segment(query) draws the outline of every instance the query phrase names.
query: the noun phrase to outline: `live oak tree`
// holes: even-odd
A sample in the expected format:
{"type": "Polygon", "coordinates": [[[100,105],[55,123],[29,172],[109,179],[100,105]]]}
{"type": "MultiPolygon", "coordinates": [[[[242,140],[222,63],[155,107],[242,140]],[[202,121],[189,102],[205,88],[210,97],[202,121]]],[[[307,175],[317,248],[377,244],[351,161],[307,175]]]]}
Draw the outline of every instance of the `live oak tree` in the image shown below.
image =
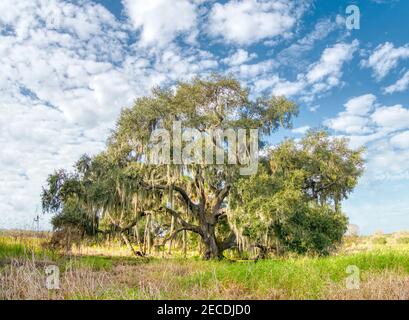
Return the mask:
{"type": "MultiPolygon", "coordinates": [[[[204,246],[203,258],[208,259],[221,258],[223,251],[236,245],[236,236],[228,225],[227,202],[232,187],[238,180],[243,166],[238,163],[228,164],[227,155],[237,159],[250,152],[250,137],[243,148],[231,149],[231,144],[223,140],[219,143],[212,137],[207,140],[222,149],[227,158],[223,163],[217,162],[209,163],[188,161],[152,164],[148,161],[152,147],[152,134],[158,129],[172,132],[175,122],[180,124],[181,128],[193,128],[203,134],[196,143],[203,143],[209,133],[226,129],[259,129],[258,142],[262,146],[262,138],[272,133],[280,127],[290,127],[292,118],[297,112],[296,105],[282,97],[260,97],[256,99],[250,99],[248,90],[244,89],[236,79],[215,75],[205,79],[196,78],[189,82],[180,82],[172,89],[154,88],[151,95],[137,99],[133,107],[122,111],[115,129],[108,141],[107,150],[86,163],[83,173],[79,175],[83,188],[80,195],[69,195],[82,203],[90,215],[104,217],[108,215],[112,223],[116,224],[127,217],[127,223],[133,224],[131,216],[136,220],[140,215],[171,216],[176,223],[173,229],[165,226],[160,232],[166,241],[173,238],[182,231],[192,232],[198,234],[204,246]]],[[[43,194],[45,208],[61,210],[61,206],[53,207],[53,193],[46,188],[43,194]]],[[[176,146],[172,140],[170,155],[174,156],[189,143],[183,140],[181,145],[176,146]]]]}
{"type": "Polygon", "coordinates": [[[275,148],[254,167],[254,141],[253,130],[258,129],[256,145],[268,148],[265,138],[281,127],[288,128],[297,112],[297,106],[283,97],[261,97],[251,100],[248,92],[236,79],[215,75],[205,79],[196,78],[188,82],[178,82],[174,88],[154,88],[151,95],[137,99],[133,107],[123,109],[116,126],[108,140],[106,150],[93,157],[84,156],[76,164],[73,173],[60,170],[51,175],[42,195],[44,210],[57,213],[53,221],[56,228],[77,223],[84,234],[119,235],[134,254],[143,255],[150,250],[154,240],[168,245],[181,235],[186,251],[186,232],[190,233],[192,242],[199,238],[205,259],[221,258],[225,250],[232,248],[246,249],[258,247],[262,256],[271,250],[279,254],[286,251],[327,253],[342,238],[347,220],[341,211],[341,202],[353,190],[363,169],[362,150],[349,150],[346,140],[331,138],[325,132],[311,131],[299,143],[288,139],[275,148]],[[131,231],[136,231],[136,238],[141,252],[135,250],[129,238],[131,231]],[[181,131],[175,135],[175,128],[181,131]],[[216,152],[208,153],[209,148],[216,152]]]}
{"type": "MultiPolygon", "coordinates": [[[[240,177],[240,164],[227,164],[227,151],[233,152],[236,158],[240,157],[239,148],[233,151],[223,143],[223,150],[226,155],[225,163],[191,163],[185,159],[179,164],[173,162],[156,165],[147,164],[152,133],[156,128],[172,132],[175,122],[180,122],[181,128],[193,128],[204,134],[226,129],[259,129],[259,138],[270,134],[281,126],[290,127],[292,116],[298,112],[295,104],[283,98],[271,97],[261,97],[255,100],[250,100],[248,91],[242,88],[238,81],[231,78],[214,75],[208,79],[197,78],[190,82],[179,82],[174,90],[154,88],[151,96],[138,99],[133,107],[122,112],[115,131],[109,140],[108,153],[114,157],[126,160],[126,165],[134,176],[134,180],[139,182],[137,188],[138,199],[154,198],[158,200],[151,203],[153,212],[167,214],[175,218],[179,226],[169,234],[169,238],[184,230],[198,234],[204,245],[204,259],[220,258],[224,250],[236,245],[234,232],[228,232],[226,201],[232,187],[240,177]]],[[[180,147],[173,141],[169,152],[174,158],[180,147]]],[[[216,146],[215,139],[210,140],[216,146]]],[[[247,144],[245,152],[249,152],[247,144]]]]}

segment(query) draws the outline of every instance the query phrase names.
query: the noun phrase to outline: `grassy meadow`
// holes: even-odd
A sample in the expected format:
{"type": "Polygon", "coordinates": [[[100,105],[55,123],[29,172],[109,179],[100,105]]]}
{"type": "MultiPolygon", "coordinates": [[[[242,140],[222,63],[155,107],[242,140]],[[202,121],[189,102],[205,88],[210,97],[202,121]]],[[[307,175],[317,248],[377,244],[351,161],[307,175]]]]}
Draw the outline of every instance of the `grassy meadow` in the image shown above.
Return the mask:
{"type": "Polygon", "coordinates": [[[203,261],[197,256],[182,257],[177,251],[170,256],[162,253],[145,258],[137,258],[130,255],[125,247],[117,244],[75,247],[69,255],[48,248],[49,235],[45,233],[21,232],[10,232],[0,232],[0,299],[409,299],[409,234],[376,235],[369,237],[347,237],[339,251],[328,257],[307,257],[293,256],[254,261],[246,260],[203,261]],[[45,285],[45,268],[50,265],[58,265],[60,272],[60,289],[48,290],[45,285]],[[347,289],[346,280],[349,275],[346,270],[349,265],[359,267],[359,288],[347,289]]]}

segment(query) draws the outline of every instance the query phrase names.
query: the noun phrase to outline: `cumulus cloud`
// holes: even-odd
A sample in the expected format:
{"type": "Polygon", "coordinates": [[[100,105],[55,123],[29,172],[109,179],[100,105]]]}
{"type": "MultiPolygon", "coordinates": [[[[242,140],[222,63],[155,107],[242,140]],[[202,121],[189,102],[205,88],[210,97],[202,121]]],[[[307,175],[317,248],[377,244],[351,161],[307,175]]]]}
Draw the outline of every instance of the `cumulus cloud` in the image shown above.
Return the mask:
{"type": "Polygon", "coordinates": [[[350,139],[352,147],[366,146],[367,150],[367,171],[366,178],[370,180],[401,179],[409,178],[409,109],[402,106],[403,105],[382,106],[376,103],[376,97],[372,94],[368,94],[350,99],[345,105],[345,111],[341,112],[334,118],[326,120],[323,124],[339,134],[350,139]]]}
{"type": "Polygon", "coordinates": [[[300,58],[307,52],[313,49],[316,43],[321,40],[325,39],[330,33],[336,30],[341,27],[345,27],[345,21],[341,16],[337,16],[334,20],[328,18],[318,21],[315,25],[313,31],[309,33],[289,46],[289,47],[283,50],[278,54],[277,59],[282,63],[290,63],[297,66],[303,66],[303,63],[300,63],[300,58]]]}
{"type": "Polygon", "coordinates": [[[397,147],[403,149],[409,149],[409,131],[404,131],[398,134],[397,134],[390,139],[392,146],[397,147]]]}
{"type": "Polygon", "coordinates": [[[270,59],[254,63],[246,63],[239,65],[233,65],[226,69],[226,72],[234,75],[241,81],[253,86],[256,92],[264,86],[270,86],[267,84],[271,81],[275,82],[277,78],[273,73],[277,65],[274,61],[270,59]]]}
{"type": "Polygon", "coordinates": [[[273,94],[279,96],[283,96],[290,97],[296,95],[301,94],[307,85],[305,81],[300,77],[299,76],[299,81],[289,81],[282,79],[278,78],[275,82],[273,90],[273,94]]]}
{"type": "Polygon", "coordinates": [[[394,43],[387,42],[376,47],[374,51],[366,60],[362,60],[361,63],[362,67],[371,68],[373,71],[374,75],[377,80],[381,80],[392,70],[398,66],[399,61],[405,59],[409,58],[409,45],[407,45],[395,48],[394,43]]]}
{"type": "Polygon", "coordinates": [[[403,77],[396,82],[396,83],[385,88],[384,89],[384,93],[389,94],[391,94],[397,92],[402,92],[409,88],[409,71],[408,71],[402,76],[403,77]]]}
{"type": "Polygon", "coordinates": [[[338,43],[331,47],[326,48],[321,55],[320,59],[309,67],[306,73],[298,74],[296,81],[290,81],[282,79],[278,79],[273,87],[273,94],[278,95],[294,96],[299,95],[305,102],[312,102],[316,95],[323,93],[334,87],[341,85],[341,80],[343,73],[342,69],[345,63],[351,60],[359,45],[358,40],[355,40],[351,43],[338,43]]]}
{"type": "Polygon", "coordinates": [[[345,105],[345,111],[338,114],[337,117],[325,121],[325,125],[334,130],[344,132],[349,134],[354,133],[361,133],[361,134],[375,131],[381,129],[385,132],[396,131],[404,129],[409,127],[409,110],[401,105],[387,106],[379,106],[375,104],[376,98],[373,94],[367,94],[357,97],[351,98],[345,105]]]}
{"type": "Polygon", "coordinates": [[[197,6],[194,1],[188,0],[175,0],[171,1],[167,0],[123,0],[123,4],[125,8],[126,13],[130,19],[134,28],[140,31],[140,40],[139,44],[143,46],[148,45],[166,45],[180,34],[192,32],[197,22],[197,6]]]}
{"type": "Polygon", "coordinates": [[[371,94],[366,94],[364,95],[352,98],[344,105],[347,113],[349,114],[358,115],[365,115],[369,113],[374,107],[375,106],[374,104],[376,100],[377,99],[375,95],[371,94]]]}
{"type": "Polygon", "coordinates": [[[332,129],[338,131],[342,131],[349,134],[358,133],[362,134],[363,133],[367,133],[372,131],[368,127],[370,121],[368,118],[360,116],[350,114],[346,113],[341,113],[337,118],[326,121],[325,124],[332,129]]]}
{"type": "Polygon", "coordinates": [[[338,83],[342,68],[344,62],[351,60],[358,46],[358,41],[356,40],[351,43],[352,44],[342,43],[336,44],[335,46],[325,49],[319,61],[313,65],[309,71],[306,75],[306,78],[309,83],[315,83],[325,78],[330,82],[338,83]]]}
{"type": "Polygon", "coordinates": [[[214,4],[209,15],[209,34],[215,37],[220,37],[232,43],[243,45],[248,45],[266,39],[271,39],[277,37],[288,36],[293,28],[296,24],[298,19],[304,12],[307,6],[307,1],[295,1],[291,2],[279,0],[274,1],[252,0],[232,0],[224,4],[220,3],[214,4]]]}
{"type": "Polygon", "coordinates": [[[409,110],[405,108],[401,105],[394,105],[396,106],[383,107],[377,108],[371,116],[371,118],[377,125],[388,129],[397,130],[409,128],[409,110]]]}
{"type": "MultiPolygon", "coordinates": [[[[39,204],[39,196],[47,175],[57,168],[69,168],[82,153],[94,154],[102,150],[121,109],[131,105],[137,96],[147,94],[152,86],[173,82],[177,79],[186,79],[198,73],[205,73],[217,66],[217,62],[209,52],[193,48],[187,51],[173,44],[143,50],[131,45],[129,26],[120,22],[103,6],[87,0],[76,3],[58,0],[43,1],[39,0],[27,1],[0,1],[0,4],[0,104],[0,204],[0,226],[22,227],[39,204]]],[[[178,33],[184,30],[179,24],[172,32],[178,33]]],[[[164,39],[172,36],[165,34],[164,39]]]]}
{"type": "Polygon", "coordinates": [[[223,60],[224,63],[229,65],[232,66],[240,65],[253,59],[257,57],[257,54],[255,53],[250,53],[249,55],[249,52],[243,49],[238,49],[235,53],[231,55],[231,56],[224,59],[223,60]]]}
{"type": "MultiPolygon", "coordinates": [[[[311,1],[307,0],[286,1],[236,0],[220,3],[198,0],[156,1],[123,0],[125,19],[119,20],[103,6],[92,1],[32,0],[0,1],[0,150],[0,225],[11,227],[25,226],[28,217],[39,203],[39,196],[47,175],[57,168],[69,168],[82,153],[95,154],[104,148],[105,142],[121,109],[131,105],[136,97],[147,94],[152,86],[171,84],[180,79],[188,79],[198,74],[205,75],[216,70],[232,74],[252,89],[252,93],[271,93],[293,97],[310,103],[333,88],[341,86],[345,64],[351,61],[359,45],[358,41],[336,43],[323,50],[315,62],[296,70],[298,74],[293,81],[283,78],[289,74],[281,72],[279,61],[251,47],[237,49],[236,45],[268,44],[291,40],[297,34],[300,19],[311,1]],[[225,50],[208,51],[214,39],[225,41],[225,50]]],[[[366,144],[382,141],[383,156],[399,152],[399,162],[406,158],[406,110],[405,106],[379,107],[371,94],[351,99],[345,106],[344,114],[329,120],[334,130],[343,135],[350,136],[356,143],[366,144]]],[[[316,24],[313,31],[288,46],[288,56],[297,59],[312,48],[343,22],[340,17],[335,22],[323,19],[316,24]]],[[[397,92],[406,86],[405,75],[395,86],[384,90],[397,92]]],[[[294,129],[293,133],[301,134],[308,130],[308,125],[294,129]]],[[[402,59],[404,55],[400,49],[397,60],[402,59]]],[[[379,158],[376,163],[388,163],[379,158]]]]}
{"type": "Polygon", "coordinates": [[[53,0],[47,1],[1,1],[0,10],[4,13],[0,17],[0,28],[3,32],[0,38],[0,64],[2,68],[0,75],[0,147],[2,151],[0,159],[0,199],[5,211],[1,212],[1,224],[12,227],[25,226],[22,220],[29,221],[27,217],[38,205],[41,188],[47,174],[56,168],[71,165],[80,154],[86,152],[93,153],[102,148],[113,117],[125,103],[129,102],[131,85],[125,77],[115,70],[113,63],[122,59],[122,42],[125,36],[116,20],[104,7],[85,1],[81,7],[71,3],[53,0]],[[116,87],[107,87],[110,81],[115,82],[116,87]]]}

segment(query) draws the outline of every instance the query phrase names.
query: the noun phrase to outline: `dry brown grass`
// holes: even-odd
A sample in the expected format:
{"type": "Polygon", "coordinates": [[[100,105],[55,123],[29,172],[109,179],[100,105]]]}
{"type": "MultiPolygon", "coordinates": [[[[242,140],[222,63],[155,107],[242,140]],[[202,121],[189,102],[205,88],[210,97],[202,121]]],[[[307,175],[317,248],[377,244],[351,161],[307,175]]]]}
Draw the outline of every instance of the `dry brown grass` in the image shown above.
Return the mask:
{"type": "Polygon", "coordinates": [[[201,280],[201,271],[197,269],[195,264],[183,263],[167,260],[162,263],[143,264],[131,266],[125,265],[115,266],[112,271],[112,275],[119,287],[137,288],[137,293],[133,298],[144,299],[213,299],[216,297],[219,299],[256,299],[256,292],[252,293],[241,284],[236,283],[224,284],[217,279],[216,273],[212,274],[211,286],[201,280]],[[193,276],[199,281],[186,285],[182,279],[193,276]]]}
{"type": "Polygon", "coordinates": [[[20,230],[0,230],[0,236],[9,237],[17,239],[30,238],[36,238],[47,239],[51,238],[52,234],[51,232],[45,231],[40,231],[20,230]]]}
{"type": "Polygon", "coordinates": [[[215,272],[211,281],[211,286],[203,284],[200,280],[200,271],[196,270],[193,264],[180,264],[176,262],[168,261],[164,263],[129,265],[118,265],[107,271],[96,271],[89,268],[70,268],[61,274],[59,290],[47,290],[45,283],[45,275],[44,268],[51,262],[43,261],[13,259],[9,261],[0,274],[0,300],[40,300],[53,299],[57,300],[66,299],[216,299],[285,299],[285,295],[272,289],[267,295],[260,296],[258,292],[253,292],[242,284],[236,283],[222,284],[218,279],[215,272]],[[182,278],[192,275],[199,275],[199,281],[190,285],[183,284],[182,278]]]}
{"type": "MultiPolygon", "coordinates": [[[[284,290],[272,288],[263,292],[252,290],[242,283],[232,282],[227,283],[218,280],[216,272],[212,275],[211,281],[200,281],[201,272],[192,264],[169,261],[162,263],[128,265],[122,264],[116,265],[110,270],[94,270],[88,267],[70,267],[61,274],[59,290],[48,290],[45,285],[45,276],[44,267],[51,263],[47,261],[23,260],[12,259],[5,265],[0,273],[0,299],[12,300],[19,299],[34,299],[38,300],[51,299],[216,299],[266,299],[270,300],[293,299],[294,295],[284,290]],[[184,283],[183,278],[194,276],[199,281],[189,284],[184,283]]],[[[398,272],[387,271],[380,273],[366,273],[361,283],[360,289],[348,290],[343,283],[333,284],[328,285],[321,293],[320,298],[325,299],[348,300],[370,300],[377,299],[384,300],[397,299],[401,300],[409,299],[409,276],[398,272]]]]}
{"type": "Polygon", "coordinates": [[[25,237],[21,240],[16,233],[15,237],[0,237],[0,299],[266,299],[270,300],[283,299],[409,299],[409,246],[405,244],[394,244],[394,251],[388,246],[392,242],[388,236],[388,245],[382,245],[382,250],[376,251],[367,250],[371,237],[350,238],[344,245],[354,251],[372,252],[372,254],[339,252],[336,256],[322,259],[303,257],[280,260],[267,260],[256,263],[244,261],[233,263],[227,261],[217,262],[206,262],[190,259],[160,258],[139,259],[128,256],[118,245],[106,246],[85,246],[84,250],[68,257],[41,247],[48,239],[25,237]],[[344,272],[347,265],[360,265],[362,278],[360,290],[347,290],[344,281],[348,274],[344,272]],[[47,290],[45,283],[45,266],[57,264],[61,267],[60,290],[47,290]]]}
{"type": "Polygon", "coordinates": [[[106,290],[113,284],[109,272],[99,271],[94,271],[85,268],[71,269],[66,270],[61,276],[60,281],[60,290],[47,290],[45,280],[45,274],[44,267],[51,264],[48,262],[40,262],[32,260],[12,260],[4,269],[0,274],[0,300],[36,300],[55,299],[78,298],[97,298],[103,295],[106,290]]]}
{"type": "Polygon", "coordinates": [[[340,284],[336,285],[331,285],[327,290],[323,292],[323,298],[333,300],[409,300],[409,276],[395,272],[387,271],[379,274],[370,274],[366,275],[364,280],[361,283],[359,289],[346,289],[344,285],[340,284]]]}

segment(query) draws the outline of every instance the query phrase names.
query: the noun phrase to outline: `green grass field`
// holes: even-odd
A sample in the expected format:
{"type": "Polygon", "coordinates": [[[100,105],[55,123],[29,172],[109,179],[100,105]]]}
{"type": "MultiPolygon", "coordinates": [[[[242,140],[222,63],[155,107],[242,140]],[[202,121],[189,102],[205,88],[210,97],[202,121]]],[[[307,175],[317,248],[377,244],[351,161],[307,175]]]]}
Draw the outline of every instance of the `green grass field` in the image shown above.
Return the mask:
{"type": "MultiPolygon", "coordinates": [[[[160,258],[153,256],[149,258],[136,258],[129,256],[112,256],[106,247],[106,255],[86,253],[67,256],[46,248],[46,238],[39,238],[34,235],[26,236],[11,236],[4,233],[0,238],[0,299],[409,299],[409,243],[393,236],[383,236],[386,240],[381,243],[373,237],[348,239],[337,254],[327,257],[292,257],[254,261],[202,261],[197,257],[183,258],[173,257],[160,258]],[[60,290],[48,290],[45,285],[45,267],[49,265],[58,265],[60,272],[60,290]],[[349,265],[359,267],[360,288],[348,289],[346,285],[348,274],[346,270],[349,265]]],[[[100,247],[93,251],[103,252],[104,247],[100,247]]]]}

